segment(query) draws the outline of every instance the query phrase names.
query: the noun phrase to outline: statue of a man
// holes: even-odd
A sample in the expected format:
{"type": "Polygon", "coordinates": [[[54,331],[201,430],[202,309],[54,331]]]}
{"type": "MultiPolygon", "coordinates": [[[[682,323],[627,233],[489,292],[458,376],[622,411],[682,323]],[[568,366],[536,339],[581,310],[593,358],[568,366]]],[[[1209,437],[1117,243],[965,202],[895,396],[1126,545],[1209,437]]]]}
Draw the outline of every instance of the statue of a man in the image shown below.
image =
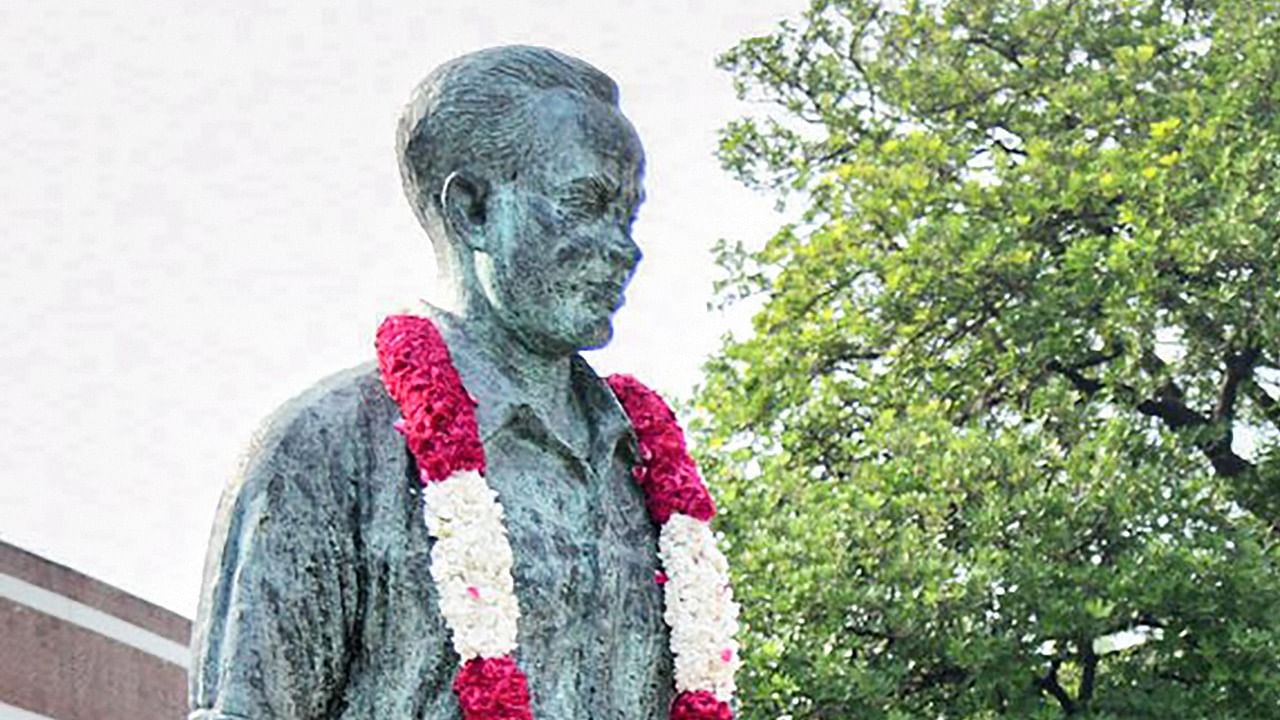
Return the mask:
{"type": "MultiPolygon", "coordinates": [[[[636,436],[618,401],[577,352],[605,345],[612,335],[611,321],[641,254],[629,233],[642,193],[643,152],[635,130],[619,111],[617,87],[609,77],[582,61],[539,47],[503,47],[470,54],[436,69],[417,89],[400,123],[398,148],[406,193],[434,245],[446,299],[425,312],[446,342],[459,376],[475,402],[475,421],[487,460],[487,481],[502,499],[520,613],[518,661],[531,689],[533,717],[550,720],[665,719],[675,691],[657,555],[658,532],[631,473],[637,458],[636,436]]],[[[418,472],[395,425],[401,414],[372,363],[325,380],[279,410],[260,433],[219,508],[204,576],[190,679],[192,720],[277,718],[283,720],[454,720],[462,716],[451,686],[460,664],[440,612],[418,472]]]]}

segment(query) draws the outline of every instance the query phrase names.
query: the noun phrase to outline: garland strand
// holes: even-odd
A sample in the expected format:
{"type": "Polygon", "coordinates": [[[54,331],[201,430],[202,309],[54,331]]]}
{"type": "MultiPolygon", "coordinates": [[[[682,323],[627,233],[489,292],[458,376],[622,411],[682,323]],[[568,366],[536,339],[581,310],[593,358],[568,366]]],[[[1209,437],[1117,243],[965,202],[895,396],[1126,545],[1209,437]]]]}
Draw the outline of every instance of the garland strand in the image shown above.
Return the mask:
{"type": "MultiPolygon", "coordinates": [[[[378,364],[384,385],[401,410],[402,418],[395,422],[418,466],[423,490],[425,522],[433,539],[431,573],[440,596],[440,608],[461,663],[453,684],[465,720],[533,720],[527,678],[515,662],[519,614],[512,573],[512,553],[498,496],[485,481],[485,458],[474,415],[475,401],[464,387],[437,328],[426,318],[402,315],[387,318],[377,331],[378,364]]],[[[708,523],[715,513],[715,506],[685,446],[683,435],[672,411],[658,395],[630,376],[616,375],[606,379],[637,432],[641,459],[632,474],[644,492],[649,515],[660,527],[659,556],[664,568],[656,577],[663,586],[666,623],[670,626],[677,695],[670,710],[670,720],[731,720],[735,672],[739,664],[736,633],[738,608],[732,599],[727,566],[708,523]]]]}

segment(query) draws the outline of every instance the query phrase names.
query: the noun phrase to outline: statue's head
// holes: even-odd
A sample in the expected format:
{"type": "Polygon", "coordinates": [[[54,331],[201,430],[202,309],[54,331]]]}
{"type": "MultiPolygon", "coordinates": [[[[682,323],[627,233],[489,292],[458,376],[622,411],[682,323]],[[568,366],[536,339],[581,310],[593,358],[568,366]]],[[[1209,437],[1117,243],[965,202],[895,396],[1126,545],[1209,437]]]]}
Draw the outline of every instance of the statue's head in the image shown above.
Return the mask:
{"type": "Polygon", "coordinates": [[[612,335],[612,316],[622,304],[623,291],[641,256],[631,237],[631,225],[642,198],[643,150],[634,129],[618,110],[618,88],[610,78],[587,63],[544,48],[517,46],[488,49],[464,56],[437,68],[418,86],[401,119],[397,143],[406,194],[435,246],[437,261],[470,307],[482,307],[532,352],[562,354],[606,345],[612,335]]]}

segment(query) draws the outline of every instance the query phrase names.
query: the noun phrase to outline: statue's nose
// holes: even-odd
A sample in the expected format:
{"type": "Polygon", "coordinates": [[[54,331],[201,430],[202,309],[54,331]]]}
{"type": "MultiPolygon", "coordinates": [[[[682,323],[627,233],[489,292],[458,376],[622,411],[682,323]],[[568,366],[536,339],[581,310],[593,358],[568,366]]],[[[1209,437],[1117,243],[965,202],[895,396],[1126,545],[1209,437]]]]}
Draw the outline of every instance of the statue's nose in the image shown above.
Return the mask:
{"type": "Polygon", "coordinates": [[[610,262],[617,265],[626,267],[630,270],[635,268],[643,257],[643,253],[633,239],[629,230],[625,228],[619,228],[611,234],[611,238],[606,244],[606,253],[610,262]]]}

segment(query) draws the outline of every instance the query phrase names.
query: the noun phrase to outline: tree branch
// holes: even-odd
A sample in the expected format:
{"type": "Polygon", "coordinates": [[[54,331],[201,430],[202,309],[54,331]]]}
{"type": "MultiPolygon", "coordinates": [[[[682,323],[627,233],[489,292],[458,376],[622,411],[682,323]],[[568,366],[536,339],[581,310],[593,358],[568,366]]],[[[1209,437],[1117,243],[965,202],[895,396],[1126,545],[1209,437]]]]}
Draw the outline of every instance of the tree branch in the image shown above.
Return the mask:
{"type": "Polygon", "coordinates": [[[1226,360],[1226,367],[1220,387],[1219,395],[1213,416],[1215,420],[1229,423],[1234,419],[1236,402],[1239,390],[1242,383],[1251,379],[1260,354],[1259,348],[1248,348],[1242,352],[1230,354],[1226,360]]]}
{"type": "Polygon", "coordinates": [[[942,665],[927,670],[921,673],[908,677],[899,690],[899,696],[903,697],[941,685],[955,684],[967,682],[970,677],[969,672],[963,668],[952,665],[942,665]]]}
{"type": "Polygon", "coordinates": [[[1080,372],[1077,366],[1068,366],[1055,359],[1048,362],[1046,368],[1051,372],[1059,374],[1069,381],[1077,390],[1088,396],[1094,395],[1102,390],[1104,386],[1101,382],[1087,377],[1080,372]]]}
{"type": "Polygon", "coordinates": [[[969,44],[980,46],[992,51],[1009,61],[1021,70],[1023,66],[1021,59],[1014,46],[1002,46],[996,42],[993,38],[985,34],[972,34],[968,40],[969,44]]]}
{"type": "Polygon", "coordinates": [[[995,138],[989,138],[990,141],[1006,153],[1020,156],[1025,158],[1028,155],[1026,151],[1006,145],[1005,143],[995,138]]]}
{"type": "Polygon", "coordinates": [[[1082,677],[1078,695],[1078,699],[1081,706],[1087,709],[1092,700],[1096,685],[1096,677],[1100,657],[1094,652],[1092,642],[1087,640],[1080,643],[1082,650],[1081,662],[1082,666],[1082,677]]]}
{"type": "Polygon", "coordinates": [[[1066,715],[1073,715],[1077,710],[1076,704],[1059,682],[1057,674],[1061,664],[1061,659],[1054,658],[1051,662],[1050,667],[1045,676],[1037,679],[1037,687],[1057,700],[1066,715]]]}
{"type": "Polygon", "coordinates": [[[1257,405],[1263,415],[1275,428],[1280,429],[1280,402],[1273,398],[1255,379],[1251,377],[1243,382],[1243,388],[1252,402],[1257,405]]]}
{"type": "MultiPolygon", "coordinates": [[[[1161,420],[1167,428],[1174,431],[1202,428],[1206,430],[1216,423],[1213,419],[1194,410],[1185,404],[1176,385],[1170,384],[1158,397],[1136,400],[1136,392],[1130,387],[1121,385],[1114,388],[1119,397],[1128,398],[1138,412],[1161,420]]],[[[1198,433],[1195,444],[1211,463],[1217,475],[1227,478],[1235,478],[1251,472],[1254,468],[1253,464],[1238,455],[1232,450],[1230,433],[1198,433]]],[[[1047,364],[1047,369],[1064,377],[1078,390],[1088,396],[1096,395],[1106,387],[1102,382],[1086,376],[1076,368],[1054,360],[1047,364]]]]}

